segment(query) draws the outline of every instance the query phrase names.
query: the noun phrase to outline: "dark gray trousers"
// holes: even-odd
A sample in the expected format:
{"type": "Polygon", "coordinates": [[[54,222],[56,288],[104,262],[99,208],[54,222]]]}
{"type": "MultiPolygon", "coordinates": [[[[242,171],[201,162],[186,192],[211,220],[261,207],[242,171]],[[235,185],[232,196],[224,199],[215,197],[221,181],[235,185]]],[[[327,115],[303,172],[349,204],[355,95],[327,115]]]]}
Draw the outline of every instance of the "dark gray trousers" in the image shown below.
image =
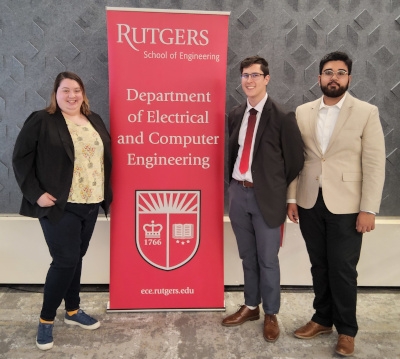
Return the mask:
{"type": "Polygon", "coordinates": [[[244,275],[244,290],[245,304],[251,306],[258,306],[262,300],[263,311],[267,314],[278,314],[280,307],[280,271],[278,255],[280,247],[280,227],[270,228],[266,223],[261,213],[255,197],[253,189],[244,187],[236,181],[232,180],[228,189],[229,197],[229,215],[234,233],[236,237],[238,247],[239,255],[242,260],[244,275]]]}

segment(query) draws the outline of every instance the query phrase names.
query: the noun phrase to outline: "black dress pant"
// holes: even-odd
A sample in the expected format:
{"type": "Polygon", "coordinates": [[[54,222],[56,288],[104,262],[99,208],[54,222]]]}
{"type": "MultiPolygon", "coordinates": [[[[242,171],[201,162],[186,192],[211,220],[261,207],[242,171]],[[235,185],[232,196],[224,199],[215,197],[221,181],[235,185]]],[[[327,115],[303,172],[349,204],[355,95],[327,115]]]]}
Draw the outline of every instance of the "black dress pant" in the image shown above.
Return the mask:
{"type": "Polygon", "coordinates": [[[326,207],[320,190],[317,201],[314,207],[310,209],[299,208],[299,216],[300,228],[305,241],[311,264],[311,270],[315,297],[313,305],[315,310],[312,320],[317,323],[324,326],[335,326],[339,334],[345,334],[353,337],[357,335],[358,327],[356,317],[357,289],[357,272],[356,268],[360,256],[362,240],[362,233],[356,232],[356,222],[358,213],[350,214],[333,214],[326,207]]]}
{"type": "Polygon", "coordinates": [[[43,303],[40,317],[45,320],[51,321],[55,318],[57,309],[64,298],[65,304],[65,310],[70,311],[75,310],[80,308],[80,286],[82,266],[82,259],[86,253],[97,220],[99,208],[99,204],[85,204],[67,203],[63,216],[60,221],[56,223],[51,223],[46,216],[39,219],[52,260],[45,282],[44,289],[43,303]]]}

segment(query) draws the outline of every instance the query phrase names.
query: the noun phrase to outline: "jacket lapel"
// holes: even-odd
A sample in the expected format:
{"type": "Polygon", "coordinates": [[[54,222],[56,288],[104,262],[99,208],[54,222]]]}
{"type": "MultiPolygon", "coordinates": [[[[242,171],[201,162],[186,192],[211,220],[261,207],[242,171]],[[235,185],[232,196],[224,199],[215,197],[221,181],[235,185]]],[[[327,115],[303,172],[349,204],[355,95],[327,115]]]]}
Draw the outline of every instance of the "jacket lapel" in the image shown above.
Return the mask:
{"type": "Polygon", "coordinates": [[[310,119],[309,123],[310,127],[310,132],[313,136],[313,139],[316,147],[319,153],[322,155],[322,151],[320,143],[317,137],[317,130],[318,114],[320,106],[322,99],[313,102],[312,105],[310,113],[310,119]]]}
{"type": "Polygon", "coordinates": [[[257,130],[256,135],[254,146],[253,153],[256,153],[262,137],[262,135],[267,125],[270,120],[272,106],[272,102],[269,96],[268,97],[263,109],[257,130]]]}
{"type": "Polygon", "coordinates": [[[343,126],[350,115],[352,106],[353,106],[353,99],[349,93],[347,93],[346,98],[340,110],[331,138],[327,147],[326,152],[328,152],[331,147],[333,142],[335,141],[339,134],[343,126]]]}
{"type": "Polygon", "coordinates": [[[242,122],[244,115],[245,110],[247,106],[247,104],[245,103],[241,105],[240,105],[237,110],[236,112],[235,125],[232,135],[238,138],[242,122]]]}
{"type": "Polygon", "coordinates": [[[233,122],[231,126],[232,130],[229,137],[230,141],[229,140],[230,144],[232,150],[239,147],[238,142],[239,134],[244,114],[247,104],[242,104],[235,110],[235,114],[233,118],[233,122]]]}
{"type": "Polygon", "coordinates": [[[64,147],[67,154],[71,161],[74,162],[74,149],[72,139],[67,126],[64,118],[61,112],[58,110],[55,114],[55,120],[58,131],[64,147]]]}

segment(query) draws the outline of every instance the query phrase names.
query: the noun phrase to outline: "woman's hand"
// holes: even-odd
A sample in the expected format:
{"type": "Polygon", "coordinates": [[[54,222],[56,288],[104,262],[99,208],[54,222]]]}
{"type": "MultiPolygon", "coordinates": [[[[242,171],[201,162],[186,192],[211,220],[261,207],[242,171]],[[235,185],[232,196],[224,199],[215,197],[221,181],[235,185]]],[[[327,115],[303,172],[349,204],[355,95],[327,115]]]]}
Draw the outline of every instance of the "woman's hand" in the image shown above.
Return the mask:
{"type": "Polygon", "coordinates": [[[50,207],[55,205],[56,198],[54,197],[50,194],[46,192],[37,200],[37,204],[41,207],[50,207]]]}

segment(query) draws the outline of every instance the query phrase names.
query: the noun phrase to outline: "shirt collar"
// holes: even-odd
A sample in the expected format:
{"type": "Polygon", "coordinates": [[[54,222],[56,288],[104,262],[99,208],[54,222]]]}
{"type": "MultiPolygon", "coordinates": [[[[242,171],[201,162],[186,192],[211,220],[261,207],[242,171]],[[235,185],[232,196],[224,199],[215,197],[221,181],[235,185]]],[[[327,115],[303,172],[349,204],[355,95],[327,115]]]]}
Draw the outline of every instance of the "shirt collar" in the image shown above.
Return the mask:
{"type": "Polygon", "coordinates": [[[263,99],[255,106],[254,107],[250,105],[249,101],[247,99],[247,105],[246,112],[253,108],[257,110],[259,114],[260,113],[261,113],[267,100],[268,96],[268,94],[266,93],[263,99]]]}
{"type": "Polygon", "coordinates": [[[319,109],[321,110],[323,108],[327,108],[336,106],[336,108],[337,106],[340,110],[342,106],[347,95],[347,91],[345,94],[339,102],[332,106],[329,106],[325,104],[323,100],[323,95],[322,97],[319,109]]]}

